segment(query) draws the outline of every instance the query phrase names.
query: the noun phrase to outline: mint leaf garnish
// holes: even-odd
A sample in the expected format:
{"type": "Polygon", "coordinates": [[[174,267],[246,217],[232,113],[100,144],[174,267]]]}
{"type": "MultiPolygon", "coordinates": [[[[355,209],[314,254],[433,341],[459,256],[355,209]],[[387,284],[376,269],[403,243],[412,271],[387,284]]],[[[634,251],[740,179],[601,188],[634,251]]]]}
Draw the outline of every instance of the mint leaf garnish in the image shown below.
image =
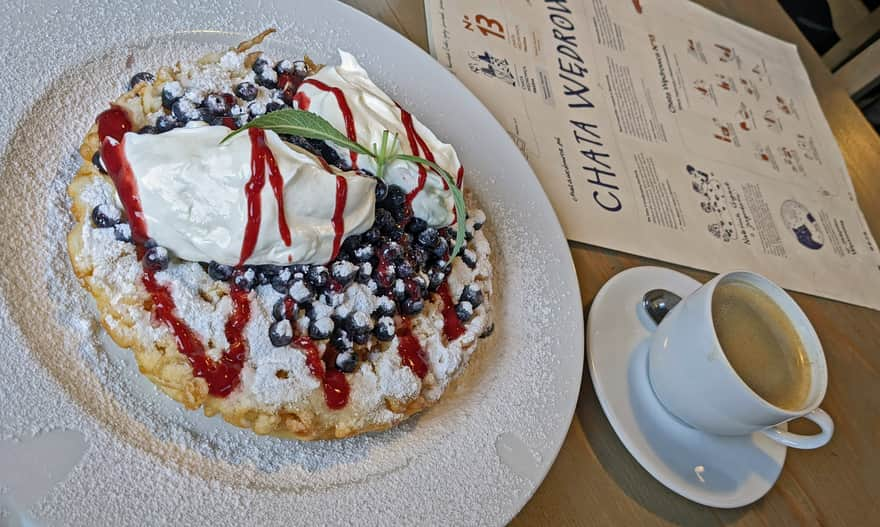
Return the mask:
{"type": "Polygon", "coordinates": [[[236,135],[249,128],[258,128],[271,130],[281,134],[295,135],[311,139],[329,141],[363,155],[373,155],[369,150],[355,142],[350,140],[324,119],[316,114],[310,112],[294,109],[284,109],[265,114],[254,119],[237,130],[233,131],[222,140],[221,144],[236,135]]]}

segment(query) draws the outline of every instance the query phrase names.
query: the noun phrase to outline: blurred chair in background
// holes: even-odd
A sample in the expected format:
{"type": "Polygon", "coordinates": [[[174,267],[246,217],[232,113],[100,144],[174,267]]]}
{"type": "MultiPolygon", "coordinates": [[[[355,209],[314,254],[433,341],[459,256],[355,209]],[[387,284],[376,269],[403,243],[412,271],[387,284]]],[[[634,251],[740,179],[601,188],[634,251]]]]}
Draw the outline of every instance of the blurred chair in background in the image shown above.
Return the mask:
{"type": "Polygon", "coordinates": [[[880,132],[880,0],[778,0],[782,6],[821,56],[823,60],[835,77],[845,88],[875,128],[880,132]]]}

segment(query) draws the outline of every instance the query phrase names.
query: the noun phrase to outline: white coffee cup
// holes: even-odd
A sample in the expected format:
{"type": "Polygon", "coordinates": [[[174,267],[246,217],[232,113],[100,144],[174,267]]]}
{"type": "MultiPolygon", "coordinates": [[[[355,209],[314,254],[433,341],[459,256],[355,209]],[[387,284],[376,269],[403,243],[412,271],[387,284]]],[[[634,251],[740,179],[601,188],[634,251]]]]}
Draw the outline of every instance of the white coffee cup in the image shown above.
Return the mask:
{"type": "Polygon", "coordinates": [[[660,323],[652,336],[648,356],[648,372],[651,385],[661,404],[672,414],[694,428],[720,435],[746,435],[760,430],[775,441],[791,447],[809,449],[821,447],[831,439],[834,427],[831,417],[819,407],[827,389],[827,367],[822,347],[814,329],[801,309],[785,291],[764,277],[751,272],[733,272],[720,275],[703,285],[673,308],[660,323]],[[742,282],[756,287],[775,302],[792,323],[805,349],[811,368],[811,384],[805,404],[796,411],[780,408],[763,399],[742,380],[726,357],[717,337],[712,316],[712,298],[717,285],[727,282],[742,282]],[[776,427],[800,416],[816,423],[822,431],[814,435],[801,435],[788,432],[776,427]]]}

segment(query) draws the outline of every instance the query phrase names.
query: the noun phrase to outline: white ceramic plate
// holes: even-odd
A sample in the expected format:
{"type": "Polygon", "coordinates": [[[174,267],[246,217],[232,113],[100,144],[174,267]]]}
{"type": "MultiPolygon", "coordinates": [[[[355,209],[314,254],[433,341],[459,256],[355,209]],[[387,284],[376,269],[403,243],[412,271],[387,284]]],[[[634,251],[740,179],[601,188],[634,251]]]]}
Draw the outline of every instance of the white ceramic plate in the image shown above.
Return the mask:
{"type": "Polygon", "coordinates": [[[513,517],[535,491],[552,463],[569,426],[580,384],[583,361],[583,326],[577,282],[566,241],[550,205],[528,165],[491,115],[455,78],[414,45],[369,17],[338,3],[283,0],[175,3],[146,0],[135,2],[50,0],[2,10],[0,42],[6,53],[0,85],[3,117],[0,121],[0,350],[0,524],[118,525],[167,523],[196,525],[391,524],[500,525],[513,517]],[[332,62],[337,48],[353,51],[377,83],[457,149],[467,169],[466,183],[485,208],[496,254],[497,330],[481,349],[454,391],[423,415],[391,431],[335,442],[299,443],[259,437],[178,407],[138,374],[129,353],[109,345],[95,323],[88,295],[80,289],[70,271],[63,238],[70,225],[65,188],[78,163],[76,148],[95,115],[122,90],[131,74],[228,46],[271,25],[281,30],[264,47],[275,57],[308,54],[319,61],[332,62]]]}

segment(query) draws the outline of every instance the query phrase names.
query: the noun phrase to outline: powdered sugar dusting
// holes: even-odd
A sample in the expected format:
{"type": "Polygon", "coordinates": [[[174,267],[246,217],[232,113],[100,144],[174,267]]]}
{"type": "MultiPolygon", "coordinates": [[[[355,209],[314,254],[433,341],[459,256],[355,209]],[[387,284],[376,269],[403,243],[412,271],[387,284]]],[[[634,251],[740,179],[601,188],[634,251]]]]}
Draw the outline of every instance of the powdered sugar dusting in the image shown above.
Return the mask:
{"type": "MultiPolygon", "coordinates": [[[[97,111],[124,88],[130,74],[216,50],[217,35],[142,40],[140,34],[166,34],[195,24],[184,16],[144,17],[165,8],[132,3],[72,12],[83,7],[75,2],[52,12],[22,13],[14,10],[1,14],[5,23],[8,72],[20,82],[0,82],[0,93],[10,106],[0,130],[4,200],[15,205],[0,212],[0,343],[5,354],[0,364],[0,399],[18,403],[0,405],[0,438],[26,439],[47,429],[79,429],[88,440],[88,452],[66,481],[53,489],[28,512],[42,523],[67,525],[130,524],[148,519],[173,523],[288,525],[291,517],[307,514],[319,523],[350,523],[354,510],[363,524],[444,522],[465,525],[507,519],[538,482],[526,482],[493,455],[496,436],[511,431],[547,460],[567,426],[566,405],[559,405],[560,396],[576,392],[576,381],[559,366],[560,337],[567,339],[581,317],[570,278],[555,283],[537,269],[566,268],[537,236],[535,226],[555,228],[542,200],[534,206],[493,185],[488,165],[476,161],[487,128],[471,123],[466,129],[424,109],[433,106],[414,88],[402,93],[388,81],[407,82],[407,60],[387,61],[366,47],[361,61],[391,94],[459,148],[466,166],[482,166],[484,175],[470,169],[466,178],[487,212],[499,283],[511,286],[499,287],[497,329],[453,390],[426,414],[388,432],[333,442],[300,443],[256,436],[185,410],[159,392],[137,372],[130,355],[102,339],[88,294],[82,290],[70,270],[63,239],[70,226],[65,189],[79,162],[72,153],[97,111]],[[386,498],[389,489],[408,493],[421,507],[386,498]],[[47,31],[26,29],[20,19],[54,31],[52,41],[43,38],[47,31]],[[20,97],[21,92],[40,94],[33,106],[25,108],[33,99],[20,97]],[[93,45],[98,34],[106,36],[99,51],[93,45]],[[63,58],[53,42],[66,42],[63,58]],[[123,67],[131,54],[132,67],[123,67]]],[[[284,45],[287,57],[303,51],[319,59],[330,57],[337,46],[355,50],[362,45],[339,21],[340,6],[310,8],[303,2],[292,7],[298,19],[268,47],[284,45]],[[332,10],[336,16],[308,20],[309,10],[332,10]]],[[[249,7],[203,2],[189,10],[200,15],[199,27],[240,27],[223,18],[249,7]]],[[[119,257],[120,276],[140,270],[133,254],[119,257]]],[[[273,23],[264,15],[252,16],[252,33],[273,23]]],[[[406,390],[406,380],[388,389],[406,390]]]]}

